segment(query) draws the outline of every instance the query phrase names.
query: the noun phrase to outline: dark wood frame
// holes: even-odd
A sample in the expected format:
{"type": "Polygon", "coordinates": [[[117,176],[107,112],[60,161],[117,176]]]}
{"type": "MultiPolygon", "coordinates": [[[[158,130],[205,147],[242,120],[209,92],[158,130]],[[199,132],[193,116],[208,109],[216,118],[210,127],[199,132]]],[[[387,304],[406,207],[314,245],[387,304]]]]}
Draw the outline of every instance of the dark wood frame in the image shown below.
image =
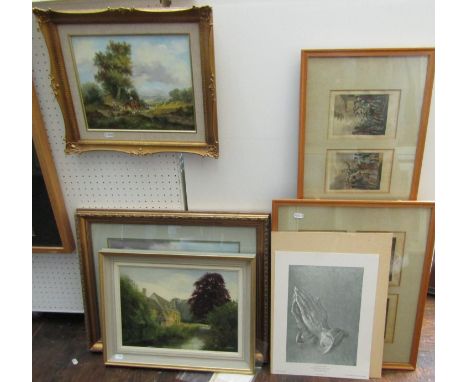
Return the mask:
{"type": "Polygon", "coordinates": [[[307,93],[308,59],[311,57],[387,57],[410,56],[427,56],[428,61],[425,84],[422,103],[413,174],[410,191],[409,200],[414,200],[417,198],[422,162],[424,151],[431,101],[435,68],[435,48],[390,48],[388,49],[351,49],[329,50],[302,50],[301,55],[300,105],[300,126],[299,139],[298,164],[297,198],[300,199],[313,196],[304,196],[304,170],[306,131],[307,93]]]}
{"type": "Polygon", "coordinates": [[[283,199],[281,200],[273,200],[272,205],[272,231],[278,231],[279,208],[282,206],[310,206],[325,207],[378,208],[409,208],[407,209],[421,208],[430,209],[430,218],[427,238],[425,255],[422,272],[418,301],[418,306],[415,320],[410,359],[408,363],[396,363],[384,362],[383,369],[411,370],[415,370],[416,366],[424,312],[425,303],[429,285],[431,265],[434,251],[435,231],[435,202],[411,201],[372,201],[350,200],[314,200],[306,199],[302,200],[294,199],[283,199]]]}
{"type": "Polygon", "coordinates": [[[56,169],[49,144],[45,126],[43,120],[37,95],[33,83],[32,88],[32,134],[33,142],[44,180],[60,238],[62,246],[32,246],[32,253],[73,253],[75,246],[73,235],[68,217],[62,192],[56,169]]]}
{"type": "Polygon", "coordinates": [[[37,16],[38,23],[46,41],[51,61],[51,85],[63,114],[65,125],[65,153],[79,153],[96,150],[119,151],[136,155],[144,155],[159,152],[187,152],[209,157],[218,158],[219,152],[217,121],[215,70],[213,30],[212,9],[208,6],[177,10],[143,10],[132,8],[112,8],[89,11],[72,11],[64,12],[34,8],[33,13],[37,16]],[[140,23],[156,23],[160,24],[177,23],[194,23],[199,26],[200,42],[200,51],[205,131],[205,142],[177,141],[107,140],[103,139],[87,140],[81,138],[67,74],[65,68],[63,52],[61,47],[58,29],[59,25],[82,24],[137,24],[140,23]]]}
{"type": "Polygon", "coordinates": [[[88,339],[89,350],[95,352],[102,352],[101,331],[98,311],[98,287],[96,283],[96,279],[91,229],[92,223],[156,225],[219,226],[228,227],[253,227],[256,231],[256,317],[257,351],[262,352],[263,361],[268,362],[269,334],[270,327],[269,323],[270,315],[269,309],[270,257],[270,214],[229,213],[207,212],[188,212],[121,210],[78,209],[76,213],[76,222],[79,254],[80,259],[85,317],[88,339]]]}

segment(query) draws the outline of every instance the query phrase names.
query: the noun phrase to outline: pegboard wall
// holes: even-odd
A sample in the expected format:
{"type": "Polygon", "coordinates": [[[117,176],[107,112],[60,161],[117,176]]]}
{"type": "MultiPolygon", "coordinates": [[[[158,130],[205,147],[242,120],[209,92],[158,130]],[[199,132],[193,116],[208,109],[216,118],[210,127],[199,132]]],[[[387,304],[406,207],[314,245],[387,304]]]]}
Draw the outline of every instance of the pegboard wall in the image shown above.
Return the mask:
{"type": "MultiPolygon", "coordinates": [[[[68,155],[64,154],[64,124],[62,114],[51,88],[49,79],[50,65],[47,47],[33,15],[32,38],[32,75],[39,101],[42,114],[72,229],[76,238],[74,215],[77,208],[159,209],[184,210],[184,193],[181,172],[181,154],[156,154],[140,157],[121,153],[103,152],[93,152],[68,155]]],[[[68,254],[32,254],[32,310],[46,312],[83,312],[78,253],[68,254]]],[[[115,6],[155,7],[155,2],[148,2],[116,2],[115,6]]],[[[78,7],[92,9],[100,6],[93,2],[88,6],[81,0],[78,7]]],[[[71,2],[74,9],[78,9],[77,2],[71,2]]],[[[43,7],[52,8],[52,3],[46,3],[43,7]]],[[[68,9],[64,5],[56,9],[68,9]]],[[[42,6],[35,2],[32,6],[42,6]]]]}

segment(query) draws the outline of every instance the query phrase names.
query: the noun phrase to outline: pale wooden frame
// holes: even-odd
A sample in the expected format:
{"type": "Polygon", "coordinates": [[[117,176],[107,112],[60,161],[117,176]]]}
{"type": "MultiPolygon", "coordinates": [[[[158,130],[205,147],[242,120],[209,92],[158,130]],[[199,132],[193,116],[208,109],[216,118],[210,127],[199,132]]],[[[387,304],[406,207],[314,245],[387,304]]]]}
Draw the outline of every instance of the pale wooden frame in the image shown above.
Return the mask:
{"type": "Polygon", "coordinates": [[[53,212],[59,234],[62,246],[32,246],[32,253],[72,253],[75,248],[73,235],[57,173],[53,159],[45,127],[41,113],[40,107],[35,88],[33,83],[32,88],[32,134],[33,142],[41,169],[53,212]]]}
{"type": "Polygon", "coordinates": [[[435,231],[435,203],[422,201],[376,201],[340,200],[282,199],[272,201],[272,231],[278,231],[279,208],[282,206],[315,206],[326,207],[377,208],[395,208],[416,209],[425,208],[430,210],[430,215],[428,232],[426,240],[426,248],[422,270],[421,282],[419,288],[418,306],[416,315],[412,341],[410,359],[408,363],[398,362],[384,362],[383,369],[412,370],[416,369],[423,320],[425,303],[429,285],[432,260],[434,251],[435,231]]]}
{"type": "Polygon", "coordinates": [[[309,196],[304,196],[304,174],[306,127],[307,91],[308,61],[309,57],[386,57],[409,56],[427,56],[428,60],[423,98],[421,110],[414,166],[409,197],[409,201],[417,198],[422,162],[424,151],[434,78],[435,66],[435,48],[390,48],[388,49],[350,49],[328,50],[302,50],[301,55],[300,107],[300,126],[299,139],[298,162],[297,195],[298,200],[309,196]]]}
{"type": "Polygon", "coordinates": [[[136,155],[143,155],[161,152],[185,152],[210,157],[217,158],[219,154],[217,123],[214,51],[212,9],[208,6],[177,10],[141,10],[133,8],[112,8],[90,11],[73,11],[63,12],[34,8],[33,11],[36,16],[48,47],[51,63],[51,85],[63,114],[65,125],[65,153],[79,153],[98,150],[118,151],[136,155]],[[148,23],[195,23],[199,25],[203,102],[203,110],[205,126],[205,142],[178,141],[104,140],[86,140],[81,138],[76,115],[71,96],[70,85],[65,68],[64,59],[58,31],[58,25],[87,24],[117,24],[119,23],[127,24],[148,23]]]}
{"type": "Polygon", "coordinates": [[[93,223],[100,224],[178,225],[197,226],[251,227],[256,229],[256,278],[257,284],[256,300],[257,350],[262,352],[258,359],[267,363],[269,357],[270,317],[269,307],[270,263],[270,214],[202,212],[117,210],[79,209],[76,212],[76,222],[83,293],[83,303],[85,311],[85,320],[89,350],[93,352],[102,352],[101,330],[99,321],[98,306],[96,278],[91,229],[93,223]]]}
{"type": "MultiPolygon", "coordinates": [[[[390,237],[389,233],[379,233],[375,235],[358,232],[354,233],[336,231],[336,232],[325,231],[305,232],[281,231],[283,232],[272,232],[272,272],[271,277],[273,285],[278,282],[275,278],[275,251],[288,252],[324,252],[356,254],[378,254],[379,258],[377,290],[374,317],[374,327],[372,337],[369,378],[381,378],[384,339],[383,336],[385,327],[384,323],[385,319],[384,308],[388,292],[388,280],[389,261],[391,253],[390,247],[382,246],[384,236],[390,237]]],[[[273,338],[275,325],[273,316],[275,311],[274,296],[275,290],[273,286],[271,292],[272,332],[271,337],[273,338]]],[[[274,354],[274,343],[271,339],[271,350],[274,354]]]]}
{"type": "Polygon", "coordinates": [[[245,361],[250,365],[246,368],[227,368],[222,366],[223,360],[219,360],[220,367],[210,367],[190,366],[173,363],[154,364],[142,362],[135,363],[133,362],[117,361],[109,359],[106,337],[106,331],[107,320],[106,303],[102,306],[100,319],[103,326],[103,356],[105,365],[116,366],[143,367],[165,369],[178,369],[245,374],[253,374],[255,367],[255,330],[256,326],[255,321],[256,313],[256,258],[254,254],[225,254],[219,253],[215,254],[205,255],[198,253],[178,253],[162,252],[103,249],[99,254],[100,291],[101,301],[108,301],[106,293],[104,274],[104,260],[113,256],[118,257],[127,257],[160,258],[170,259],[176,262],[181,259],[190,259],[202,262],[215,259],[221,265],[223,261],[227,262],[238,261],[244,262],[247,266],[250,279],[250,291],[249,295],[250,303],[248,319],[244,326],[249,327],[250,337],[247,341],[249,350],[249,357],[245,361]]]}

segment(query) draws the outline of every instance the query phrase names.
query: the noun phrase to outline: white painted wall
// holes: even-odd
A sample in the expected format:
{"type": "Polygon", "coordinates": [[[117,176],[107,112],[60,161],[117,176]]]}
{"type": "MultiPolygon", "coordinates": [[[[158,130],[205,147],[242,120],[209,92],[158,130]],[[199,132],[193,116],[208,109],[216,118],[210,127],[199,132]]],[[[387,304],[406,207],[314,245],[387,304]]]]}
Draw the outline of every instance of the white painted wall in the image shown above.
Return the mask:
{"type": "MultiPolygon", "coordinates": [[[[189,210],[271,211],[271,199],[294,198],[296,194],[299,117],[300,49],[369,48],[394,47],[434,47],[434,2],[430,0],[268,0],[204,1],[185,2],[174,0],[173,4],[211,5],[213,9],[220,154],[219,160],[206,159],[191,155],[184,155],[189,210]]],[[[419,195],[419,199],[434,200],[434,114],[431,110],[419,195]]]]}

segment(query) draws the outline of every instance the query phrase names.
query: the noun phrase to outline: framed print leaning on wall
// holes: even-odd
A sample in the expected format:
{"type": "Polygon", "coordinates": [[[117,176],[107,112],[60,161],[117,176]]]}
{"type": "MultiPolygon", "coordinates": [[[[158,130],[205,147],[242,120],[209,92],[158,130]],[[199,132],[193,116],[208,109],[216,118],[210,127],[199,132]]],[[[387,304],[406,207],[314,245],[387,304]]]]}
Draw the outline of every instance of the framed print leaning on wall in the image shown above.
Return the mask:
{"type": "MultiPolygon", "coordinates": [[[[381,378],[385,325],[386,306],[388,290],[388,278],[392,238],[391,233],[296,232],[272,232],[272,298],[271,303],[272,321],[272,352],[271,369],[273,373],[287,374],[318,375],[371,378],[381,378]],[[365,256],[378,258],[378,267],[373,322],[361,327],[364,323],[358,317],[371,312],[367,311],[360,315],[363,306],[362,299],[369,297],[360,292],[364,286],[364,264],[375,261],[365,256]],[[320,325],[307,319],[309,314],[315,315],[327,314],[327,319],[320,325]],[[357,349],[359,341],[368,349],[369,354],[357,349]],[[368,328],[372,329],[371,333],[364,333],[368,328]],[[316,302],[324,306],[314,306],[316,302]],[[361,263],[362,267],[358,269],[357,264],[361,263]],[[358,363],[358,355],[360,351],[360,359],[358,363]]],[[[367,283],[368,293],[375,287],[367,283]]]]}
{"type": "Polygon", "coordinates": [[[255,279],[256,273],[255,254],[225,253],[172,252],[162,251],[104,249],[99,252],[101,308],[101,322],[103,326],[104,360],[106,365],[213,371],[252,374],[254,370],[255,340],[255,279]]]}
{"type": "Polygon", "coordinates": [[[256,278],[257,282],[256,301],[256,321],[257,351],[265,362],[268,358],[269,328],[269,283],[270,267],[269,263],[270,251],[270,218],[268,214],[150,211],[114,210],[94,210],[78,209],[76,213],[76,223],[79,240],[78,247],[80,258],[86,323],[89,349],[96,352],[102,351],[101,330],[99,319],[100,303],[97,291],[99,283],[98,254],[101,249],[169,251],[208,253],[254,253],[256,257],[256,278]]]}
{"type": "Polygon", "coordinates": [[[126,8],[73,12],[33,9],[48,47],[51,64],[51,83],[64,117],[66,146],[66,153],[78,153],[94,150],[114,150],[139,155],[161,152],[186,152],[217,158],[218,146],[213,32],[211,7],[205,7],[176,10],[142,10],[126,8]]]}
{"type": "Polygon", "coordinates": [[[32,90],[32,253],[71,253],[76,248],[59,180],[53,159],[35,88],[33,83],[32,90]]]}
{"type": "Polygon", "coordinates": [[[392,252],[390,266],[384,351],[384,368],[414,370],[416,366],[424,309],[434,248],[435,206],[433,202],[408,201],[362,201],[294,200],[273,200],[272,231],[329,231],[352,232],[377,232],[392,233],[392,252]]]}
{"type": "Polygon", "coordinates": [[[435,52],[433,48],[409,49],[320,50],[302,50],[301,62],[300,133],[297,198],[344,199],[416,199],[417,195],[433,86],[435,52]]]}

